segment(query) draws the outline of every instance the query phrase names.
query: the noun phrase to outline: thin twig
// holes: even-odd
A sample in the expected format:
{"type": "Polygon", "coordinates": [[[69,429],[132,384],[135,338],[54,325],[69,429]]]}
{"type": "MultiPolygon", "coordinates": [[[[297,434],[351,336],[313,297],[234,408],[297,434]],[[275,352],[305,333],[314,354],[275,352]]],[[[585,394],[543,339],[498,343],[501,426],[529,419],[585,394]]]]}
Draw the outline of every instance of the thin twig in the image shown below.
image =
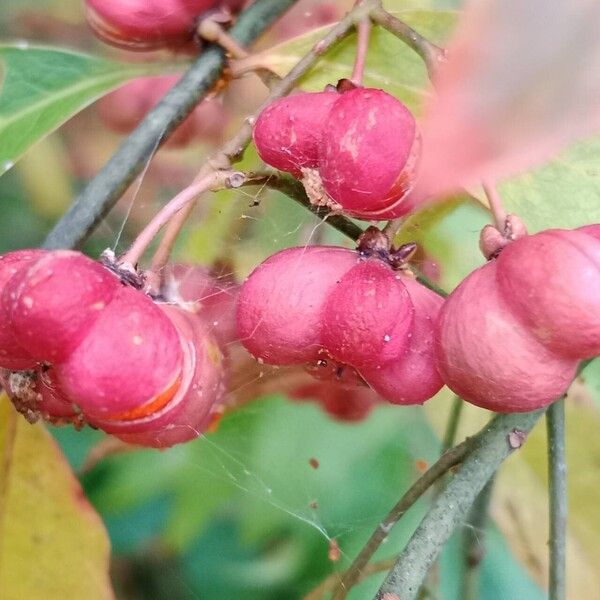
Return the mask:
{"type": "Polygon", "coordinates": [[[485,554],[485,546],[486,530],[489,514],[489,506],[492,495],[494,480],[492,476],[476,499],[469,513],[463,537],[463,549],[464,569],[462,575],[460,599],[465,600],[478,600],[480,596],[480,566],[485,554]]]}
{"type": "Polygon", "coordinates": [[[367,15],[358,22],[357,29],[357,41],[356,56],[351,77],[351,81],[355,84],[359,86],[363,85],[364,74],[367,54],[370,40],[370,36],[372,24],[367,15]]]}
{"type": "Polygon", "coordinates": [[[378,600],[386,598],[400,598],[404,600],[414,600],[429,569],[439,554],[443,546],[457,526],[464,521],[474,500],[500,465],[511,453],[515,448],[515,444],[509,442],[508,436],[516,430],[522,435],[527,435],[545,410],[540,410],[536,412],[498,415],[477,435],[472,446],[461,467],[441,494],[437,498],[409,541],[375,597],[378,600]]]}
{"type": "Polygon", "coordinates": [[[421,57],[425,64],[430,78],[433,77],[440,63],[444,62],[446,59],[445,51],[425,38],[409,26],[379,6],[373,9],[370,13],[371,19],[376,23],[392,33],[404,42],[411,48],[421,57]]]}
{"type": "Polygon", "coordinates": [[[464,405],[464,401],[459,396],[455,395],[452,404],[446,427],[442,441],[441,452],[445,452],[455,444],[456,436],[464,405]]]}
{"type": "MultiPolygon", "coordinates": [[[[51,249],[73,247],[80,244],[106,215],[129,186],[142,171],[155,152],[169,137],[174,130],[192,111],[218,80],[225,64],[224,52],[220,47],[206,48],[181,79],[125,140],[110,160],[89,183],[47,237],[44,246],[51,249]]],[[[241,45],[248,46],[297,0],[258,0],[240,15],[230,34],[241,45]]]]}
{"type": "Polygon", "coordinates": [[[433,465],[415,482],[381,522],[372,534],[368,541],[351,565],[343,575],[335,592],[332,596],[333,600],[343,600],[358,580],[359,576],[374,554],[389,534],[391,530],[410,507],[441,477],[453,467],[461,462],[467,454],[471,442],[467,440],[443,454],[437,462],[433,465]]]}
{"type": "Polygon", "coordinates": [[[202,179],[196,181],[183,190],[163,207],[145,227],[128,250],[121,258],[121,262],[136,267],[143,254],[163,226],[180,211],[195,200],[202,193],[209,190],[213,191],[230,187],[240,187],[227,182],[237,174],[224,171],[219,171],[211,174],[202,179]]]}
{"type": "MultiPolygon", "coordinates": [[[[357,6],[329,31],[323,39],[316,43],[310,51],[298,61],[286,76],[272,85],[270,94],[260,107],[251,116],[247,118],[238,132],[210,157],[200,170],[197,178],[202,178],[212,171],[231,168],[231,166],[242,159],[244,151],[251,141],[254,123],[262,111],[274,101],[290,93],[304,75],[316,64],[320,57],[342,40],[354,29],[356,19],[362,18],[373,6],[375,0],[370,0],[363,5],[357,6]]],[[[168,227],[152,262],[151,270],[158,273],[167,262],[174,243],[192,210],[193,204],[182,210],[168,227]]]]}
{"type": "Polygon", "coordinates": [[[550,506],[550,543],[549,600],[564,600],[566,596],[566,543],[568,510],[567,505],[566,463],[565,448],[565,427],[564,398],[551,405],[546,415],[548,447],[549,502],[550,506]]]}
{"type": "MultiPolygon", "coordinates": [[[[321,600],[323,597],[334,589],[338,583],[340,575],[337,572],[330,575],[317,587],[307,595],[305,596],[303,600],[321,600]]],[[[382,560],[366,566],[361,572],[357,581],[357,584],[363,581],[373,575],[382,572],[387,571],[393,566],[395,559],[391,557],[391,559],[382,560]]]]}

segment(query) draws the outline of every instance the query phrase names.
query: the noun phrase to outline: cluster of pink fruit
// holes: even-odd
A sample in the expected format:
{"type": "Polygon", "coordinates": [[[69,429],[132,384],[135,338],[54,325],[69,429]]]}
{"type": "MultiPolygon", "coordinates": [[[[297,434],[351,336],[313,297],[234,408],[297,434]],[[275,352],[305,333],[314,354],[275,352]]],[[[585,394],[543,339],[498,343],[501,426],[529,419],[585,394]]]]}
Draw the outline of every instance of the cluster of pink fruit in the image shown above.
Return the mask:
{"type": "Polygon", "coordinates": [[[414,183],[420,148],[420,139],[413,116],[402,103],[382,90],[357,87],[343,79],[337,87],[321,92],[296,94],[274,102],[259,116],[254,129],[254,141],[260,156],[268,164],[302,179],[310,199],[355,217],[370,220],[394,218],[407,213],[413,208],[406,199],[414,183]]]}
{"type": "Polygon", "coordinates": [[[211,332],[222,303],[234,300],[224,290],[212,291],[215,283],[201,270],[173,266],[167,281],[167,292],[173,300],[169,302],[155,302],[146,294],[125,284],[111,270],[79,253],[68,251],[23,250],[0,256],[1,317],[0,324],[0,362],[2,383],[19,410],[32,420],[41,417],[54,422],[88,423],[131,443],[160,447],[168,446],[194,438],[207,427],[224,392],[223,348],[231,336],[231,323],[224,323],[218,340],[211,332]],[[187,304],[194,296],[212,298],[206,304],[187,304]]]}
{"type": "MultiPolygon", "coordinates": [[[[514,241],[484,229],[483,249],[490,262],[470,275],[447,299],[436,322],[441,300],[402,272],[394,272],[381,255],[364,256],[336,248],[289,249],[273,256],[256,270],[242,289],[239,311],[240,338],[252,354],[271,364],[305,363],[309,365],[335,363],[334,374],[346,386],[345,366],[352,366],[353,380],[365,381],[384,398],[395,403],[423,402],[439,389],[442,380],[466,400],[494,411],[526,411],[544,406],[563,394],[574,377],[579,361],[600,355],[600,225],[591,225],[575,231],[552,230],[529,236],[521,226],[514,241]]],[[[325,203],[352,216],[367,219],[396,216],[414,208],[405,200],[413,180],[419,145],[413,118],[401,103],[381,90],[365,89],[343,83],[332,91],[298,94],[275,102],[258,117],[253,137],[261,158],[268,164],[302,179],[310,197],[320,200],[314,190],[316,170],[325,203]]]]}

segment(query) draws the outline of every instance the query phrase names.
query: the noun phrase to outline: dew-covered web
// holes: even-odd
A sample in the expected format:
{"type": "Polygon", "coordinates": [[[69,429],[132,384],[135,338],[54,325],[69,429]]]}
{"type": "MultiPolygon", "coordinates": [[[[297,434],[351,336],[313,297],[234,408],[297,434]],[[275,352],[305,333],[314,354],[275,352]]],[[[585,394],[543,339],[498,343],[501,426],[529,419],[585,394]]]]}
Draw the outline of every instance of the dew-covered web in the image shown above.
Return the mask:
{"type": "MultiPolygon", "coordinates": [[[[351,473],[356,456],[349,450],[355,441],[366,446],[369,452],[377,451],[364,441],[377,435],[377,425],[370,425],[373,419],[383,422],[388,418],[374,415],[367,420],[366,427],[336,423],[323,413],[315,402],[286,400],[303,373],[300,368],[278,368],[259,363],[246,356],[249,369],[235,373],[227,401],[241,406],[227,414],[215,432],[203,433],[195,443],[200,450],[186,465],[190,476],[199,479],[209,491],[214,484],[230,486],[236,492],[241,503],[252,503],[257,514],[268,513],[279,515],[274,519],[282,528],[290,524],[311,530],[330,550],[330,557],[342,559],[333,566],[337,569],[346,567],[410,482],[403,481],[401,489],[390,485],[373,492],[380,501],[373,503],[359,498],[354,506],[344,500],[361,486],[361,473],[351,473]],[[328,463],[333,455],[345,475],[340,478],[328,463]],[[287,430],[298,446],[294,452],[285,447],[287,430]],[[307,436],[301,435],[297,427],[308,427],[307,436]],[[338,502],[346,507],[338,511],[338,502]],[[345,549],[348,539],[352,549],[345,549]]],[[[237,203],[237,211],[226,234],[224,264],[215,274],[217,289],[199,301],[206,301],[219,292],[230,293],[232,277],[239,281],[264,259],[282,248],[294,246],[306,247],[319,243],[352,246],[324,222],[283,196],[276,196],[262,187],[236,190],[228,201],[237,203]],[[233,255],[226,254],[233,247],[233,255]]],[[[149,161],[139,178],[116,227],[111,228],[112,248],[124,249],[124,234],[134,209],[139,209],[145,201],[140,189],[152,166],[149,161]]],[[[397,460],[405,463],[404,469],[411,471],[411,481],[419,474],[412,472],[411,458],[401,452],[401,444],[396,444],[397,460]]],[[[192,226],[200,224],[205,213],[201,206],[191,221],[192,226]]],[[[241,351],[238,342],[233,342],[228,349],[237,358],[241,351]]],[[[303,253],[293,268],[302,269],[303,253]]],[[[216,330],[221,324],[216,321],[208,325],[216,330]]],[[[417,454],[422,450],[415,442],[417,454]]],[[[111,227],[105,220],[104,229],[111,227]]]]}

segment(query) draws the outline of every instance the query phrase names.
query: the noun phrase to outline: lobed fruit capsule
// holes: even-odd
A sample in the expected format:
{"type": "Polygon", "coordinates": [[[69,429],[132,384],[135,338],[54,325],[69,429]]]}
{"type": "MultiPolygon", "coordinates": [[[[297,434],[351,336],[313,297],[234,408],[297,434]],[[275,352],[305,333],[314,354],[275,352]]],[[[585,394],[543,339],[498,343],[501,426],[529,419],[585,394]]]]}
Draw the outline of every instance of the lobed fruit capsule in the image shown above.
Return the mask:
{"type": "MultiPolygon", "coordinates": [[[[98,104],[99,115],[106,125],[116,133],[127,134],[134,130],[146,115],[178,81],[179,77],[175,76],[159,76],[138,78],[126,84],[100,100],[98,104]]],[[[176,129],[166,143],[167,148],[182,148],[195,141],[208,140],[217,140],[221,137],[226,119],[224,108],[217,100],[206,99],[200,103],[184,121],[176,129]]]]}
{"type": "MultiPolygon", "coordinates": [[[[89,423],[133,443],[163,448],[196,437],[211,421],[211,412],[223,393],[223,357],[215,339],[210,335],[204,315],[173,305],[158,305],[150,297],[131,287],[126,286],[109,270],[79,253],[68,251],[20,251],[0,257],[1,309],[4,315],[0,333],[6,368],[0,370],[0,381],[18,409],[32,422],[41,417],[54,423],[72,422],[78,426],[89,423]],[[4,369],[25,369],[14,373],[4,369]]],[[[191,289],[198,289],[197,279],[191,289]]]]}
{"type": "Polygon", "coordinates": [[[262,111],[255,124],[253,132],[253,139],[260,157],[268,164],[280,170],[289,172],[300,178],[302,168],[317,168],[319,164],[319,148],[321,143],[322,131],[330,110],[339,97],[337,92],[301,93],[279,99],[275,101],[262,111]]]}
{"type": "Polygon", "coordinates": [[[96,35],[109,44],[127,49],[144,51],[164,48],[179,49],[189,44],[194,36],[194,28],[197,17],[219,3],[215,0],[86,0],[86,18],[96,35]]]}
{"type": "Polygon", "coordinates": [[[498,412],[524,412],[546,406],[565,392],[574,377],[578,360],[556,354],[539,341],[515,314],[500,287],[496,262],[490,262],[472,273],[449,295],[441,311],[436,336],[436,364],[444,382],[462,398],[476,405],[498,412]]]}
{"type": "Polygon", "coordinates": [[[349,214],[362,218],[372,219],[397,217],[406,212],[401,201],[412,186],[418,146],[418,139],[414,117],[402,103],[382,90],[366,88],[358,88],[342,93],[331,109],[323,128],[319,156],[319,171],[326,193],[349,214]]]}
{"type": "Polygon", "coordinates": [[[422,403],[441,388],[442,382],[434,367],[432,342],[433,326],[442,300],[409,277],[402,275],[381,259],[338,248],[314,247],[287,249],[271,257],[256,269],[242,286],[238,308],[238,330],[242,344],[257,358],[276,365],[305,364],[310,375],[344,389],[365,383],[393,403],[422,403]]]}

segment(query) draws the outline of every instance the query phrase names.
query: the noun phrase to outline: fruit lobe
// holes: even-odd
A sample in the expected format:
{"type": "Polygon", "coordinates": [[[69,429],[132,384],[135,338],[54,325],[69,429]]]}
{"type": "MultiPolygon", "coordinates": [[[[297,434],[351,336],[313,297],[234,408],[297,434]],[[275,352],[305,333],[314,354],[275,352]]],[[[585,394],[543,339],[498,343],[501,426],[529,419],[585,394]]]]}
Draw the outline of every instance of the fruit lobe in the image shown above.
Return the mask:
{"type": "Polygon", "coordinates": [[[545,347],[572,358],[589,358],[600,355],[600,241],[582,231],[559,230],[555,229],[522,238],[504,247],[497,260],[497,276],[499,287],[509,308],[545,347]]]}
{"type": "Polygon", "coordinates": [[[211,422],[215,408],[223,398],[224,390],[223,381],[224,373],[221,353],[215,340],[210,334],[203,320],[189,311],[173,305],[160,305],[160,309],[176,330],[182,354],[181,377],[175,392],[163,406],[145,415],[133,414],[129,417],[109,420],[101,417],[92,417],[89,422],[129,443],[160,448],[167,447],[193,439],[205,431],[211,422]]]}
{"type": "Polygon", "coordinates": [[[77,252],[67,251],[56,251],[43,255],[23,268],[5,285],[2,295],[3,312],[9,320],[11,332],[15,340],[37,360],[53,363],[67,358],[85,337],[95,321],[106,308],[120,287],[118,279],[100,264],[77,252]]]}
{"type": "Polygon", "coordinates": [[[329,294],[323,314],[323,333],[322,340],[329,353],[339,361],[352,365],[359,369],[365,366],[382,363],[401,356],[405,351],[409,339],[407,335],[412,327],[414,310],[409,294],[399,275],[388,266],[377,259],[358,262],[345,274],[329,294]]]}
{"type": "Polygon", "coordinates": [[[327,120],[329,111],[340,95],[335,92],[320,92],[318,93],[300,93],[285,97],[275,101],[262,111],[254,126],[253,137],[259,155],[266,163],[280,170],[289,172],[300,178],[302,168],[317,168],[319,164],[319,150],[323,128],[327,120]]]}
{"type": "Polygon", "coordinates": [[[161,396],[166,403],[169,398],[164,394],[174,393],[178,381],[181,376],[182,358],[181,344],[176,330],[166,315],[146,296],[132,288],[122,287],[92,325],[86,337],[66,360],[56,366],[58,380],[66,395],[88,415],[108,416],[119,415],[125,411],[138,410],[161,396]]]}
{"type": "Polygon", "coordinates": [[[361,369],[361,374],[373,389],[390,402],[396,404],[421,404],[436,394],[444,386],[435,364],[435,353],[434,342],[437,320],[444,301],[440,296],[417,282],[411,277],[403,276],[402,280],[407,289],[414,307],[414,321],[411,331],[407,333],[408,340],[406,352],[401,356],[369,369],[361,369]]]}
{"type": "MultiPolygon", "coordinates": [[[[12,370],[20,370],[32,368],[37,362],[25,348],[19,345],[12,330],[10,317],[6,312],[2,303],[0,303],[0,368],[12,370]]],[[[25,268],[44,255],[44,250],[20,250],[8,253],[0,256],[0,295],[5,289],[7,284],[20,270],[25,268]]]]}
{"type": "Polygon", "coordinates": [[[272,256],[256,268],[243,285],[240,292],[237,315],[238,333],[240,340],[247,350],[257,358],[274,365],[302,364],[317,359],[321,347],[322,313],[328,297],[334,286],[355,263],[358,256],[355,252],[335,247],[308,246],[284,250],[272,256]]]}
{"type": "Polygon", "coordinates": [[[329,112],[322,134],[319,170],[326,193],[350,214],[367,219],[381,212],[385,216],[398,216],[404,213],[400,201],[412,184],[415,141],[417,134],[415,121],[409,110],[394,97],[381,90],[366,88],[357,88],[341,94],[329,112]]]}

